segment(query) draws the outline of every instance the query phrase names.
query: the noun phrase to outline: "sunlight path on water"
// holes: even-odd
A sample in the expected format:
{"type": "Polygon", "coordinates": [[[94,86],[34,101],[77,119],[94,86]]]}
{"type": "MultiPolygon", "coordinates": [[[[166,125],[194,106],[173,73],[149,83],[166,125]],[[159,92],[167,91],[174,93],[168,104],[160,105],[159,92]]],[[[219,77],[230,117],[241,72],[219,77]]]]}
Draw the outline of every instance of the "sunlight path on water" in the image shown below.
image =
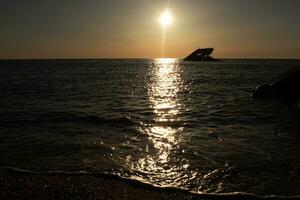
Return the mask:
{"type": "MultiPolygon", "coordinates": [[[[182,106],[178,98],[178,94],[182,86],[182,82],[180,74],[180,66],[177,59],[156,59],[151,64],[149,70],[148,96],[154,115],[152,123],[147,125],[139,131],[148,135],[150,144],[148,145],[153,145],[156,153],[150,153],[139,159],[136,166],[138,169],[146,174],[152,174],[154,179],[153,182],[160,182],[160,180],[166,181],[163,185],[176,186],[182,184],[182,174],[179,172],[189,167],[189,164],[187,160],[178,159],[174,158],[172,151],[177,150],[180,143],[180,133],[184,130],[180,125],[180,119],[178,115],[181,113],[182,106]],[[177,124],[177,126],[172,126],[172,124],[177,124]],[[178,182],[175,181],[177,178],[178,182]]],[[[147,178],[152,179],[148,175],[147,178]]]]}

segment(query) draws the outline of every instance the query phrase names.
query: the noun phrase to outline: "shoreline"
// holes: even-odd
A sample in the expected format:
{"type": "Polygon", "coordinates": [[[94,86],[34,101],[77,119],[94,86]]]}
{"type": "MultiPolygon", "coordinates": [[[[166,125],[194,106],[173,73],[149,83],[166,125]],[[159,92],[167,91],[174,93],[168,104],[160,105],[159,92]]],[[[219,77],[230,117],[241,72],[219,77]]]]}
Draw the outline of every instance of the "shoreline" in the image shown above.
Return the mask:
{"type": "Polygon", "coordinates": [[[281,196],[257,196],[253,194],[239,193],[219,194],[193,193],[182,189],[174,188],[155,187],[155,186],[135,180],[121,178],[115,175],[83,173],[73,173],[53,172],[43,173],[11,168],[0,168],[0,199],[110,199],[114,200],[125,199],[143,199],[147,200],[170,199],[175,200],[184,199],[195,200],[199,199],[206,200],[229,200],[241,199],[245,200],[252,199],[300,199],[300,196],[283,197],[281,196]]]}

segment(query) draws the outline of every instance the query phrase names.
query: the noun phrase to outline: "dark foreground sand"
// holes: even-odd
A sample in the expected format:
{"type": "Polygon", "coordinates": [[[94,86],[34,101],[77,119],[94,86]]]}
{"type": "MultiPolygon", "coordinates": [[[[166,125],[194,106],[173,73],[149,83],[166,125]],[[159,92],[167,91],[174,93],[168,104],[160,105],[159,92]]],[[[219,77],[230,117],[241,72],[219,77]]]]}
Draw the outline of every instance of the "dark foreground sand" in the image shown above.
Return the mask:
{"type": "MultiPolygon", "coordinates": [[[[193,194],[186,191],[170,188],[157,188],[147,184],[139,183],[141,182],[122,179],[115,176],[107,175],[72,174],[53,173],[43,174],[16,171],[11,169],[0,169],[0,199],[71,199],[103,199],[124,200],[128,199],[139,200],[145,199],[146,200],[153,200],[168,199],[177,200],[218,199],[265,199],[265,197],[260,197],[242,194],[217,195],[201,194],[193,194]]],[[[266,199],[284,199],[286,198],[274,197],[269,197],[266,199]]],[[[300,199],[300,197],[292,197],[291,199],[300,199]]]]}

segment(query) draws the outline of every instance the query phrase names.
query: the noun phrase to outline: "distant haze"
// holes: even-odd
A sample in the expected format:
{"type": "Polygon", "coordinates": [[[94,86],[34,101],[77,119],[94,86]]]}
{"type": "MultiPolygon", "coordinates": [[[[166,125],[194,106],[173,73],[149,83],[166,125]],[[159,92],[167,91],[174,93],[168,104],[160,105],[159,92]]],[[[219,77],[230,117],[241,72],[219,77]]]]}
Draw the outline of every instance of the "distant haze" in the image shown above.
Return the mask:
{"type": "Polygon", "coordinates": [[[125,58],[184,57],[196,48],[201,47],[215,47],[214,56],[224,58],[300,58],[300,28],[299,24],[300,16],[300,1],[296,0],[177,0],[170,1],[154,0],[74,0],[70,1],[46,0],[28,0],[24,1],[16,0],[0,0],[0,59],[17,58],[125,58]],[[164,46],[162,42],[162,28],[159,22],[159,16],[166,8],[170,9],[174,18],[172,25],[166,29],[164,46]]]}

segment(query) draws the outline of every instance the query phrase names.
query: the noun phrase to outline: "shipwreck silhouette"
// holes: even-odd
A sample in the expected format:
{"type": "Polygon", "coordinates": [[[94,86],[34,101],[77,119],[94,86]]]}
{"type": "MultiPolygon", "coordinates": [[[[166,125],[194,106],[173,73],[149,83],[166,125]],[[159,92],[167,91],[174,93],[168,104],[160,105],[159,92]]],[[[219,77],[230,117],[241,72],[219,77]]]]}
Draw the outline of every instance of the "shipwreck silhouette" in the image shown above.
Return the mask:
{"type": "Polygon", "coordinates": [[[214,48],[200,48],[196,50],[184,59],[184,61],[221,61],[218,59],[214,58],[210,56],[214,50],[214,48]]]}

